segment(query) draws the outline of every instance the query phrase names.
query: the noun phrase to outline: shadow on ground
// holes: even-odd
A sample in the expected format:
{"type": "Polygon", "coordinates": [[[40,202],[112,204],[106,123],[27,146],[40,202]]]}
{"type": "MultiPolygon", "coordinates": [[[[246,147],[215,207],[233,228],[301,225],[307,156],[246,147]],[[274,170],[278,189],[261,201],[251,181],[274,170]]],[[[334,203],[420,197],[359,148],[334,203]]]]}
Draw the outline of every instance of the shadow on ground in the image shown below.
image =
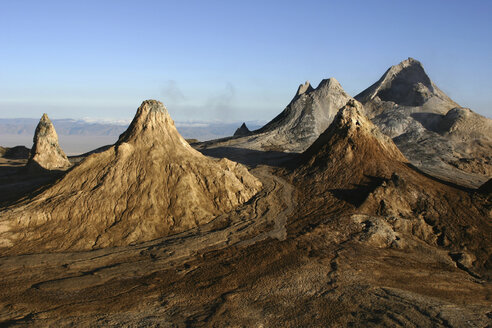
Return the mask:
{"type": "Polygon", "coordinates": [[[278,167],[285,167],[289,161],[297,157],[300,154],[294,153],[287,153],[275,151],[261,151],[241,148],[229,147],[216,147],[218,148],[200,149],[196,149],[205,155],[216,158],[226,158],[253,168],[259,165],[266,165],[278,167]]]}
{"type": "Polygon", "coordinates": [[[25,163],[19,162],[2,163],[0,166],[0,207],[11,205],[22,199],[31,199],[51,185],[64,175],[65,171],[53,170],[40,170],[31,173],[25,168],[25,163]]]}

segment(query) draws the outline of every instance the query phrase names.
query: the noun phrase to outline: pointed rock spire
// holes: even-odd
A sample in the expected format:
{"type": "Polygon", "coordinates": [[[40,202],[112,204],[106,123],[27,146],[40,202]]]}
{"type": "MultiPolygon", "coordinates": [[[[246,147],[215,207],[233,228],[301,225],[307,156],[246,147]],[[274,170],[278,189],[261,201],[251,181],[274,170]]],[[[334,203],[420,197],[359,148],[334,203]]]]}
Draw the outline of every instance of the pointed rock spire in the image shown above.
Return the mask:
{"type": "Polygon", "coordinates": [[[242,136],[249,135],[251,132],[247,127],[245,123],[243,122],[241,126],[235,131],[234,136],[242,136]]]}
{"type": "Polygon", "coordinates": [[[177,148],[182,149],[193,153],[197,153],[182,136],[178,132],[171,117],[162,102],[155,100],[145,100],[139,107],[135,116],[128,128],[124,133],[120,135],[117,145],[124,143],[143,146],[148,145],[158,145],[169,150],[177,148]]]}
{"type": "Polygon", "coordinates": [[[58,141],[58,137],[54,127],[47,114],[45,112],[37,125],[33,139],[33,145],[27,165],[28,171],[47,170],[54,170],[65,169],[71,165],[67,157],[59,145],[58,141]]]}
{"type": "Polygon", "coordinates": [[[296,96],[299,96],[303,94],[311,91],[314,90],[311,85],[309,81],[307,81],[303,84],[300,84],[296,93],[296,96]]]}

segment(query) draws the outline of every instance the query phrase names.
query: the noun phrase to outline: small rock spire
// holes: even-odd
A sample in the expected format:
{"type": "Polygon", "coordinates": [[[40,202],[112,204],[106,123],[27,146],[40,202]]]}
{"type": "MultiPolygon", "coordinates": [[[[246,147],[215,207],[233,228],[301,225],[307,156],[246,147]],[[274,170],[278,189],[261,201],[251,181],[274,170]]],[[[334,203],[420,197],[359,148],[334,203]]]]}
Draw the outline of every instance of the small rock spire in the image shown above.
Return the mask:
{"type": "Polygon", "coordinates": [[[57,133],[47,114],[45,112],[37,125],[33,139],[33,145],[27,165],[28,170],[32,172],[43,170],[56,170],[65,169],[71,165],[66,155],[59,145],[57,133]]]}

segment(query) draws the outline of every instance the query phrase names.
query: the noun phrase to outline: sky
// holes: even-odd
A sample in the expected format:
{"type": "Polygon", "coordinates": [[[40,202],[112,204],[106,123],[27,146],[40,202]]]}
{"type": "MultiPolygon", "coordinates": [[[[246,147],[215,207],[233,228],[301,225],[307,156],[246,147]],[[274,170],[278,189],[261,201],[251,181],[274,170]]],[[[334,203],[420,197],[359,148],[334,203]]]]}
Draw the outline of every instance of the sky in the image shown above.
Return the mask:
{"type": "Polygon", "coordinates": [[[0,0],[0,118],[39,117],[46,111],[51,118],[65,118],[101,120],[130,120],[144,99],[159,99],[165,104],[173,118],[178,121],[268,121],[282,111],[294,95],[299,85],[308,79],[314,87],[324,78],[335,77],[349,94],[354,96],[375,82],[390,67],[409,57],[420,60],[432,80],[456,102],[492,118],[492,1],[464,1],[442,0],[412,1],[184,1],[89,1],[50,1],[0,0]]]}

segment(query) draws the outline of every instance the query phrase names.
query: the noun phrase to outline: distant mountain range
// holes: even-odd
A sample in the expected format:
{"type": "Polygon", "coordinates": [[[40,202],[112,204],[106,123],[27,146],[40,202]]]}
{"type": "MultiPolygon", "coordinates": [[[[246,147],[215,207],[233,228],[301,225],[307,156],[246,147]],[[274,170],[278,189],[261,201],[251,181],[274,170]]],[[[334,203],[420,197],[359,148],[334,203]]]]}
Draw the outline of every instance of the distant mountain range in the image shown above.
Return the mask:
{"type": "MultiPolygon", "coordinates": [[[[60,139],[60,143],[65,151],[71,155],[91,150],[98,147],[111,143],[117,140],[118,136],[126,130],[129,124],[121,121],[114,122],[98,122],[82,120],[66,119],[54,119],[52,120],[60,139]]],[[[0,118],[0,146],[5,146],[10,147],[18,145],[24,145],[29,148],[32,146],[32,138],[39,119],[33,118],[0,118]]],[[[188,139],[196,139],[202,141],[220,138],[232,135],[237,128],[244,122],[212,122],[194,121],[192,122],[175,122],[176,127],[181,135],[188,139]]],[[[253,129],[258,129],[265,123],[259,121],[247,121],[246,124],[253,129]]]]}

